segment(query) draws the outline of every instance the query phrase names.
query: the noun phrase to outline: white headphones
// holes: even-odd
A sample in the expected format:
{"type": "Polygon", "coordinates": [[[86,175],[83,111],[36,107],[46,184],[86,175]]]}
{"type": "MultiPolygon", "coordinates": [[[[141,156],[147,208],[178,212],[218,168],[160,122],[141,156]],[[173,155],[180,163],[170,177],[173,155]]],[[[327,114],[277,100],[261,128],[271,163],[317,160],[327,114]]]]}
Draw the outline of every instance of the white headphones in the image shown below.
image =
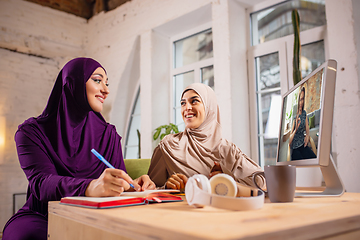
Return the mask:
{"type": "Polygon", "coordinates": [[[209,179],[205,175],[197,174],[189,178],[185,187],[185,196],[189,205],[193,205],[196,207],[202,207],[206,205],[218,208],[233,210],[250,210],[262,208],[264,201],[264,193],[257,189],[244,186],[239,187],[239,193],[240,197],[236,197],[238,189],[236,182],[232,177],[223,173],[222,174],[218,174],[209,179]]]}

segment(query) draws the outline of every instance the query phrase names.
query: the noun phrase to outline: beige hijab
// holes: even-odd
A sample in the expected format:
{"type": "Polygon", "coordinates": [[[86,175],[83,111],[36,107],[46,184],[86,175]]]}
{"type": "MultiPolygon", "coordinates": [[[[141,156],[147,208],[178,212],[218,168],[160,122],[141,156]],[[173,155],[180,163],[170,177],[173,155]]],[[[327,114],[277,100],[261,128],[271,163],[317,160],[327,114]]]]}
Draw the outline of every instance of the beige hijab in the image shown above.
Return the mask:
{"type": "MultiPolygon", "coordinates": [[[[190,85],[183,91],[182,95],[189,90],[194,90],[201,98],[205,108],[205,118],[203,123],[196,129],[185,128],[184,132],[167,135],[154,150],[148,174],[158,187],[163,186],[171,175],[175,173],[181,173],[188,177],[198,174],[203,174],[208,177],[215,162],[219,162],[223,172],[233,177],[237,182],[245,184],[249,186],[253,186],[252,177],[253,173],[262,170],[254,161],[249,158],[234,144],[222,138],[220,120],[219,109],[214,91],[206,85],[201,83],[195,83],[190,85]]],[[[263,179],[256,180],[261,187],[264,183],[263,179]]]]}

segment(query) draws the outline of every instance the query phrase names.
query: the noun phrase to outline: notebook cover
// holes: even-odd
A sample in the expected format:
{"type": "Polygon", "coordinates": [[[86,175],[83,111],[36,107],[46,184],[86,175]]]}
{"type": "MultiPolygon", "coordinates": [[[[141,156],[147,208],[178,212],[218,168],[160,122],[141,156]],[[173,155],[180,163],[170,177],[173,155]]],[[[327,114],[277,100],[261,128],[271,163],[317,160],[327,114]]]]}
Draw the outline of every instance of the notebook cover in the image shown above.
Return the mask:
{"type": "Polygon", "coordinates": [[[87,197],[83,196],[75,197],[66,197],[61,199],[60,203],[70,205],[91,208],[98,208],[96,209],[105,208],[123,207],[127,206],[142,205],[150,203],[173,202],[178,201],[182,201],[182,197],[172,195],[168,193],[152,193],[145,197],[132,197],[128,196],[110,197],[87,197]]]}

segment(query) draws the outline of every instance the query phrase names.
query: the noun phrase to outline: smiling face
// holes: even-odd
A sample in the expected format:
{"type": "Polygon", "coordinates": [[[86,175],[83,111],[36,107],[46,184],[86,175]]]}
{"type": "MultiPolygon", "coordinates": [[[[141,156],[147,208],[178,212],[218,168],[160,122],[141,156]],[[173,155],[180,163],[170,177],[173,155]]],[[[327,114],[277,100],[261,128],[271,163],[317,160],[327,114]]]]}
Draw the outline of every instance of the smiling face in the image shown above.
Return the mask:
{"type": "Polygon", "coordinates": [[[193,90],[189,90],[184,93],[180,102],[181,104],[181,112],[183,120],[187,128],[189,128],[193,129],[197,128],[204,122],[205,116],[205,108],[203,103],[199,95],[193,90]]]}
{"type": "Polygon", "coordinates": [[[101,112],[103,108],[104,99],[105,100],[109,93],[107,76],[103,68],[99,67],[92,73],[92,75],[91,76],[86,83],[86,87],[87,97],[89,104],[93,111],[97,112],[101,112]]]}

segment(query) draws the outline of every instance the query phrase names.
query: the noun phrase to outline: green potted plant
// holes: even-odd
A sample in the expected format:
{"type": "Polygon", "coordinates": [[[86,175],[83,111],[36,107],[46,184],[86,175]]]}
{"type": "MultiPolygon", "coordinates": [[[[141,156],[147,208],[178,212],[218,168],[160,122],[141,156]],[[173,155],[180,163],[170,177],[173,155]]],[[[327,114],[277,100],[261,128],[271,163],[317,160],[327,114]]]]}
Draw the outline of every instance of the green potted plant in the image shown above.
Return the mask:
{"type": "Polygon", "coordinates": [[[153,139],[156,140],[160,137],[160,140],[162,140],[166,135],[174,133],[178,133],[179,132],[178,128],[175,124],[171,123],[167,125],[162,125],[158,127],[154,130],[153,139]],[[164,128],[165,132],[161,133],[164,128]]]}

